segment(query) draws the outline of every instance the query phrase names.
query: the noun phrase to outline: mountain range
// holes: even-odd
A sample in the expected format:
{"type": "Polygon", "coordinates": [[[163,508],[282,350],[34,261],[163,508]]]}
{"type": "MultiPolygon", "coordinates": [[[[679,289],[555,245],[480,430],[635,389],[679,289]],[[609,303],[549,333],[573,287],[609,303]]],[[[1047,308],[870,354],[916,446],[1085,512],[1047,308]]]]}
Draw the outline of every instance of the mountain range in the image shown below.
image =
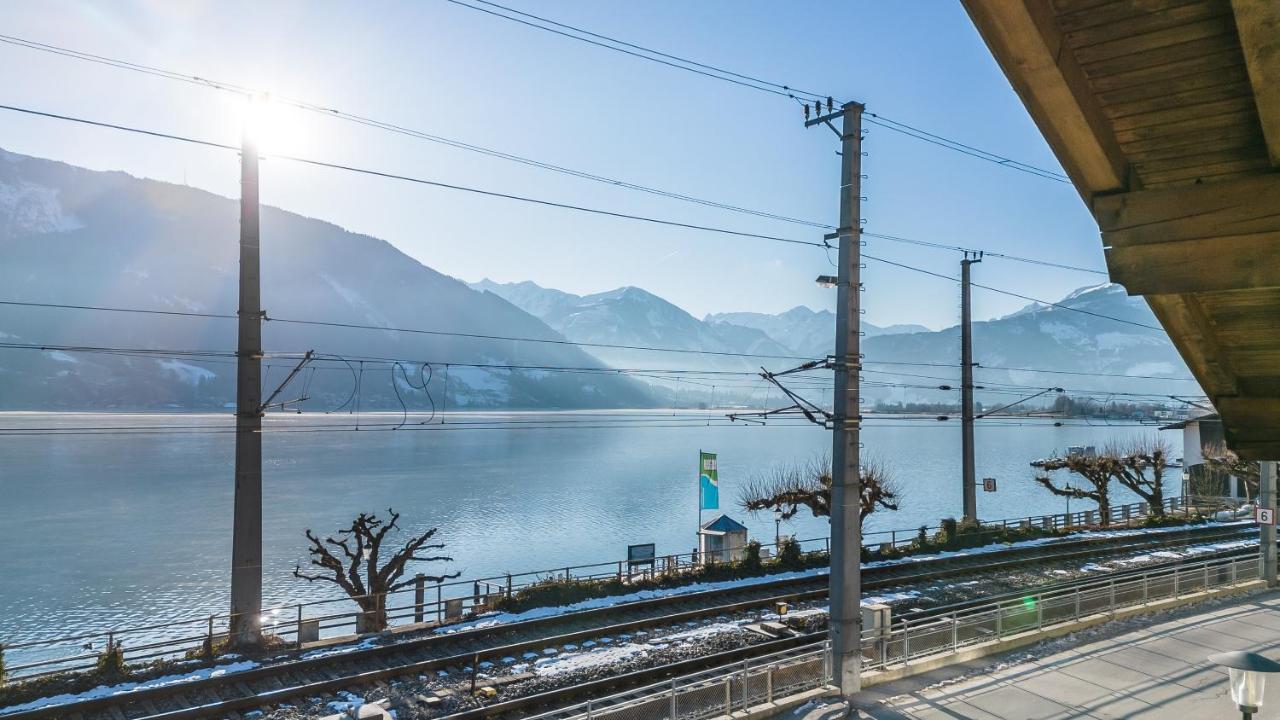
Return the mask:
{"type": "MultiPolygon", "coordinates": [[[[751,400],[646,377],[604,372],[609,368],[758,372],[762,364],[775,372],[834,351],[834,314],[801,306],[778,314],[730,312],[697,317],[637,286],[582,296],[525,282],[462,282],[427,267],[384,241],[275,208],[262,208],[262,291],[265,310],[266,390],[270,393],[306,349],[321,354],[296,381],[305,384],[308,410],[349,409],[354,401],[369,409],[646,407],[751,400]],[[322,321],[324,325],[291,323],[287,320],[322,321]]],[[[235,315],[237,294],[238,202],[197,189],[0,151],[0,300],[159,310],[173,315],[0,306],[0,409],[218,409],[234,399],[235,322],[208,315],[235,315]]],[[[1135,380],[1111,375],[1186,377],[1188,371],[1143,300],[1128,297],[1119,286],[1106,284],[1079,289],[1054,305],[1032,304],[1011,315],[973,324],[979,384],[1058,385],[1107,392],[1133,390],[1135,380]]],[[[878,326],[863,322],[864,399],[881,402],[936,402],[956,399],[936,385],[955,380],[959,354],[958,326],[935,331],[918,325],[878,326]]],[[[1142,379],[1142,393],[1189,393],[1194,383],[1142,379]]]]}
{"type": "MultiPolygon", "coordinates": [[[[299,377],[310,397],[303,409],[388,409],[473,408],[643,407],[658,402],[647,385],[615,374],[574,374],[489,366],[604,368],[602,361],[570,344],[539,320],[496,296],[479,292],[414,260],[383,240],[350,232],[332,224],[264,205],[261,211],[262,306],[269,317],[386,328],[425,329],[434,334],[267,322],[264,327],[266,393],[280,383],[297,360],[270,355],[314,350],[326,357],[299,377]],[[518,342],[470,337],[475,333],[546,341],[518,342]],[[398,368],[371,358],[404,359],[398,368]]],[[[118,172],[98,172],[0,150],[0,299],[233,316],[238,306],[239,202],[190,187],[140,179],[118,172]]],[[[0,306],[0,387],[0,409],[71,409],[220,408],[234,399],[236,322],[221,318],[0,306]],[[133,348],[150,354],[35,349],[31,347],[133,348]],[[191,355],[192,350],[221,353],[223,357],[191,355]]]]}

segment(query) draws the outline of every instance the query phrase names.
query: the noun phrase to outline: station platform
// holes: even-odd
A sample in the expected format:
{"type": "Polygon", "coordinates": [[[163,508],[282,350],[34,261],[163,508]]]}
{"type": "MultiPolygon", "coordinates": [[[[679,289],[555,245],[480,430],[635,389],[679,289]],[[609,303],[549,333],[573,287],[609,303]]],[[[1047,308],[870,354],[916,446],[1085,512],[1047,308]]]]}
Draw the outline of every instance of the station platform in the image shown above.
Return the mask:
{"type": "MultiPolygon", "coordinates": [[[[1208,663],[1207,655],[1230,650],[1251,650],[1280,660],[1280,591],[1267,591],[1215,601],[1156,616],[1136,617],[1042,644],[1003,658],[991,658],[966,666],[953,666],[903,680],[872,687],[860,694],[855,706],[861,714],[849,715],[874,720],[1046,720],[1064,718],[1176,718],[1229,718],[1241,716],[1230,699],[1226,670],[1208,663]]],[[[811,705],[788,715],[806,720],[834,720],[849,711],[841,703],[811,705]]],[[[1280,717],[1280,676],[1269,676],[1259,718],[1280,717]]]]}

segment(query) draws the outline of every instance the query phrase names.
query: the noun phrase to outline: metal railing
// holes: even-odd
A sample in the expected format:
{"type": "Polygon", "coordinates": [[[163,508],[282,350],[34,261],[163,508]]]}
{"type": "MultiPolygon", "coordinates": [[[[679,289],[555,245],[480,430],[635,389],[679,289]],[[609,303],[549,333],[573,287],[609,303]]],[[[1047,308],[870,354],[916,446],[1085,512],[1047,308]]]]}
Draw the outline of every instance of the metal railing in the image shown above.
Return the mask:
{"type": "Polygon", "coordinates": [[[675,718],[682,720],[702,720],[730,715],[734,712],[826,685],[830,676],[829,661],[829,646],[825,641],[814,645],[750,659],[641,688],[588,701],[554,711],[532,716],[528,720],[663,720],[675,718]]]}
{"type": "MultiPolygon", "coordinates": [[[[1210,589],[1226,587],[1258,579],[1261,559],[1256,554],[1245,557],[1205,561],[1118,579],[1085,581],[1016,599],[958,611],[916,623],[900,622],[889,627],[865,629],[862,639],[863,670],[879,670],[955,653],[962,649],[1024,633],[1039,632],[1093,616],[1113,616],[1119,611],[1210,589]]],[[[829,642],[822,643],[752,659],[537,715],[528,720],[709,720],[827,685],[831,682],[829,642]]]]}
{"type": "MultiPolygon", "coordinates": [[[[492,611],[499,603],[541,583],[568,581],[591,584],[634,584],[662,577],[693,575],[708,563],[695,552],[657,556],[652,566],[636,571],[624,560],[439,583],[420,582],[383,598],[390,626],[421,624],[445,624],[473,618],[492,611]]],[[[5,644],[7,675],[12,680],[92,667],[105,646],[118,645],[130,663],[198,655],[203,646],[215,647],[229,636],[230,614],[217,615],[5,644]]],[[[262,614],[262,629],[287,644],[298,646],[310,641],[366,632],[366,616],[349,597],[337,597],[265,608],[262,614]]],[[[989,533],[994,536],[1011,528],[1032,527],[1054,531],[1095,526],[1100,517],[1095,510],[983,521],[984,528],[971,531],[971,537],[989,533]]],[[[863,546],[870,550],[902,549],[918,541],[918,529],[865,532],[863,546]]],[[[1194,504],[1175,496],[1164,499],[1164,512],[1176,515],[1230,506],[1230,498],[1197,498],[1194,504]]],[[[1115,524],[1145,518],[1149,509],[1146,502],[1112,506],[1110,516],[1115,524]]],[[[784,537],[783,542],[798,542],[802,557],[829,553],[829,537],[796,540],[784,537]]],[[[769,543],[762,546],[775,556],[782,545],[769,543]]],[[[925,534],[931,538],[942,526],[926,526],[925,534]]]]}
{"type": "Polygon", "coordinates": [[[911,663],[924,657],[957,652],[964,648],[1032,631],[1036,631],[1098,615],[1114,615],[1118,610],[1136,607],[1193,593],[1253,581],[1260,577],[1260,556],[1256,553],[1243,557],[1215,559],[1117,578],[1082,581],[1044,592],[1029,592],[1023,597],[965,609],[915,622],[902,619],[888,628],[868,628],[861,635],[865,669],[878,669],[911,663]]]}

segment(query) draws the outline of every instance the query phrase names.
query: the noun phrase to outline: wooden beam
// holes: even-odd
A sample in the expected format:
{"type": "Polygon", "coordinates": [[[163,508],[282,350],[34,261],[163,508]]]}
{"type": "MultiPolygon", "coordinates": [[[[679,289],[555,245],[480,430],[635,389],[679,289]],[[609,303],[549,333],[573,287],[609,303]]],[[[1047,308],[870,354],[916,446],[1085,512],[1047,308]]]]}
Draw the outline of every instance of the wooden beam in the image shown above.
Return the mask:
{"type": "Polygon", "coordinates": [[[1280,441],[1238,441],[1228,446],[1238,454],[1243,460],[1252,460],[1273,461],[1280,456],[1280,441]]]}
{"type": "Polygon", "coordinates": [[[1239,389],[1235,370],[1216,336],[1216,330],[1204,310],[1193,295],[1147,295],[1146,300],[1202,388],[1215,403],[1218,397],[1239,395],[1239,389]]]}
{"type": "Polygon", "coordinates": [[[962,0],[963,5],[1000,66],[1087,203],[1094,193],[1121,190],[1128,185],[1128,166],[1107,120],[1093,96],[1084,73],[1057,27],[1052,4],[1041,0],[962,0]]]}
{"type": "Polygon", "coordinates": [[[1268,148],[1270,161],[1273,167],[1280,167],[1280,3],[1261,0],[1232,0],[1236,26],[1254,93],[1256,106],[1268,148]]]}
{"type": "Polygon", "coordinates": [[[1270,174],[1208,184],[1114,194],[1095,198],[1093,210],[1100,227],[1112,280],[1124,285],[1130,294],[1156,294],[1171,295],[1280,286],[1280,174],[1270,174]]]}
{"type": "Polygon", "coordinates": [[[1280,238],[1273,236],[1255,235],[1188,240],[1106,248],[1106,260],[1111,280],[1124,286],[1133,295],[1180,294],[1274,287],[1280,286],[1280,238]]]}
{"type": "Polygon", "coordinates": [[[1256,176],[1184,187],[1111,194],[1096,198],[1093,207],[1094,215],[1103,234],[1104,246],[1121,247],[1208,238],[1259,235],[1279,237],[1280,229],[1280,174],[1268,173],[1256,176]]]}

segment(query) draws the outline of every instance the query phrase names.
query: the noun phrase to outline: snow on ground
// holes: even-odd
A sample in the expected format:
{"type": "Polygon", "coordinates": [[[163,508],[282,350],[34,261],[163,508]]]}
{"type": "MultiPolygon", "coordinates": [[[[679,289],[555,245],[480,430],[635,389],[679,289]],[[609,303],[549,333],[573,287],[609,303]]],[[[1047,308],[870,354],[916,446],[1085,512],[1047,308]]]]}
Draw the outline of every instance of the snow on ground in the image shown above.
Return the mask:
{"type": "MultiPolygon", "coordinates": [[[[475,620],[437,628],[435,633],[452,633],[525,621],[585,610],[607,607],[644,600],[732,588],[743,588],[782,580],[806,577],[818,578],[829,574],[826,568],[813,570],[788,572],[734,580],[698,583],[672,588],[640,591],[621,595],[589,599],[563,606],[534,608],[517,613],[503,612],[490,613],[475,620]]],[[[1167,532],[1170,528],[1132,528],[1124,529],[1087,531],[1059,537],[1048,537],[1016,543],[1017,548],[1035,547],[1076,540],[1106,538],[1115,539],[1167,532]]],[[[1001,542],[981,547],[863,563],[864,568],[909,564],[942,559],[979,555],[1006,550],[1012,547],[1001,542]]],[[[865,597],[861,600],[864,605],[889,603],[906,598],[905,592],[902,597],[883,596],[865,597]]],[[[1252,520],[1232,523],[1220,523],[1223,527],[1235,525],[1253,525],[1252,520]]],[[[1100,565],[1095,571],[1104,569],[1100,565]]]]}
{"type": "Polygon", "coordinates": [[[305,653],[300,656],[300,659],[311,659],[344,654],[376,646],[377,636],[369,636],[357,643],[345,645],[340,645],[316,649],[305,653]]]}
{"type": "Polygon", "coordinates": [[[147,689],[177,685],[198,681],[217,676],[245,671],[257,667],[259,663],[251,661],[243,661],[234,663],[199,669],[188,673],[162,676],[145,681],[124,683],[113,685],[101,685],[80,693],[69,693],[41,698],[27,703],[0,708],[0,717],[10,713],[54,706],[77,701],[114,696],[147,689]]]}

